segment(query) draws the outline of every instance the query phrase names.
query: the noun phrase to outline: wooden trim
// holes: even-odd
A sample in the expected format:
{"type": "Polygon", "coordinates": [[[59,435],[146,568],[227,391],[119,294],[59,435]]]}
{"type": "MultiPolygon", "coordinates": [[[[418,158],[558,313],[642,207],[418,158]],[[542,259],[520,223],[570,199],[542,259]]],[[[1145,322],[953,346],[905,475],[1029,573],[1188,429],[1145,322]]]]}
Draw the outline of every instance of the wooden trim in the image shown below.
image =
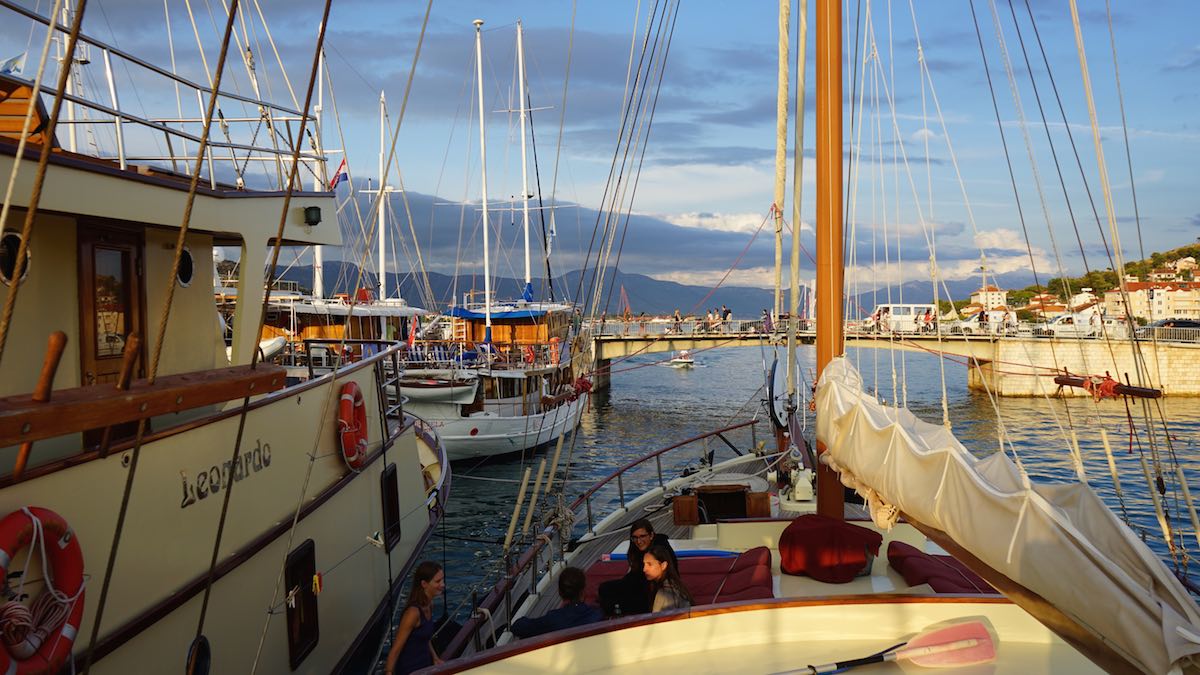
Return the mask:
{"type": "MultiPolygon", "coordinates": [[[[241,414],[243,406],[222,411],[149,434],[143,438],[143,447],[154,442],[241,414]]],[[[86,451],[49,463],[27,469],[23,474],[22,483],[101,458],[97,450],[86,451]]],[[[327,384],[333,373],[328,373],[318,378],[273,392],[262,398],[251,402],[245,408],[248,412],[280,401],[287,398],[327,384]]],[[[369,365],[389,352],[385,351],[368,359],[344,367],[336,371],[339,379],[369,365]]],[[[122,452],[133,447],[134,439],[128,439],[118,443],[114,443],[108,454],[122,452]]],[[[4,489],[15,482],[10,474],[0,476],[0,489],[4,489]]]]}
{"type": "Polygon", "coordinates": [[[261,363],[257,370],[245,365],[164,376],[152,384],[143,379],[135,381],[125,390],[117,390],[108,383],[56,391],[51,401],[38,403],[25,394],[0,399],[0,447],[45,439],[225,402],[285,388],[286,372],[282,366],[261,363]]]}
{"type": "MultiPolygon", "coordinates": [[[[98,661],[180,607],[205,588],[209,576],[205,573],[195,577],[165,599],[145,610],[104,637],[97,644],[93,662],[98,661]]],[[[214,569],[213,584],[233,571],[290,530],[292,526],[291,520],[287,519],[270,528],[219,563],[214,569]]],[[[357,478],[366,473],[366,468],[382,456],[384,447],[393,445],[397,439],[403,435],[410,425],[406,423],[369,456],[359,472],[347,471],[345,475],[323,491],[301,508],[297,522],[303,520],[357,478]]]]}
{"type": "Polygon", "coordinates": [[[1109,673],[1139,673],[1144,672],[1135,663],[1120,653],[1103,637],[1091,631],[1038,594],[1022,585],[985,563],[959,544],[945,532],[909,518],[909,523],[915,528],[977,574],[1012,601],[1102,669],[1109,673]]]}
{"type": "Polygon", "coordinates": [[[887,604],[938,604],[961,603],[984,604],[1011,604],[1008,599],[992,595],[922,595],[884,594],[860,595],[827,596],[796,599],[746,600],[604,621],[555,632],[533,638],[527,638],[503,647],[491,649],[475,655],[453,659],[434,670],[439,673],[457,673],[547,647],[597,635],[649,625],[717,615],[754,611],[820,606],[887,604]]]}

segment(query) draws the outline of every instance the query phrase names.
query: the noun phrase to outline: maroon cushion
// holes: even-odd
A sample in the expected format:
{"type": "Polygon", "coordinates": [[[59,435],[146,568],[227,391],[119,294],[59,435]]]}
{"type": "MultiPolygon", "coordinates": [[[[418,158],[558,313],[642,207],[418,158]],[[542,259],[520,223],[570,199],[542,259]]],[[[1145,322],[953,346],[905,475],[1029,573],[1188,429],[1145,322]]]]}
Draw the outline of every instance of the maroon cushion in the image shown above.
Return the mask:
{"type": "Polygon", "coordinates": [[[983,579],[952,556],[927,554],[908,544],[898,541],[891,541],[887,552],[890,566],[902,576],[907,584],[911,586],[927,584],[937,593],[966,593],[995,594],[994,589],[983,579]]]}
{"type": "MultiPolygon", "coordinates": [[[[681,558],[679,562],[681,577],[697,605],[748,599],[772,598],[774,585],[771,569],[771,551],[766,547],[758,547],[742,553],[735,558],[711,556],[681,558]]],[[[623,577],[628,569],[628,562],[624,560],[601,561],[594,563],[587,571],[587,584],[585,590],[585,602],[596,604],[598,588],[601,583],[623,577]]]]}
{"type": "Polygon", "coordinates": [[[796,575],[805,575],[826,583],[848,583],[865,570],[873,557],[877,556],[883,539],[879,533],[847,522],[815,514],[807,514],[795,518],[782,533],[779,543],[782,570],[786,573],[796,575]]]}

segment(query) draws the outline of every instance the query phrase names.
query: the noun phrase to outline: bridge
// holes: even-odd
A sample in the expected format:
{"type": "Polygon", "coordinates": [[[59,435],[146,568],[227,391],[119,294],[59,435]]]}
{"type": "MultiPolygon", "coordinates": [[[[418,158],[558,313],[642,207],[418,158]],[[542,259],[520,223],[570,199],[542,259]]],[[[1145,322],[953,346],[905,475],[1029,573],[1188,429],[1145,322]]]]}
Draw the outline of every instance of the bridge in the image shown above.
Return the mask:
{"type": "MultiPolygon", "coordinates": [[[[1047,337],[1035,335],[1036,325],[1023,324],[1009,329],[1006,333],[962,334],[949,324],[939,333],[877,333],[860,331],[856,325],[847,325],[846,344],[848,348],[879,348],[940,355],[966,362],[969,388],[989,391],[1003,396],[1090,395],[1082,389],[1058,386],[1053,379],[1065,371],[1077,376],[1110,375],[1118,380],[1138,383],[1136,363],[1127,332],[1096,337],[1047,337]]],[[[683,321],[596,321],[590,325],[597,368],[597,386],[609,386],[608,370],[613,361],[639,355],[687,350],[695,352],[713,348],[750,347],[782,343],[787,339],[781,331],[760,321],[683,321]]],[[[1162,390],[1165,395],[1200,396],[1200,329],[1140,329],[1136,342],[1149,377],[1148,385],[1162,390]]],[[[812,324],[806,321],[797,335],[799,343],[810,344],[816,340],[812,324]]]]}

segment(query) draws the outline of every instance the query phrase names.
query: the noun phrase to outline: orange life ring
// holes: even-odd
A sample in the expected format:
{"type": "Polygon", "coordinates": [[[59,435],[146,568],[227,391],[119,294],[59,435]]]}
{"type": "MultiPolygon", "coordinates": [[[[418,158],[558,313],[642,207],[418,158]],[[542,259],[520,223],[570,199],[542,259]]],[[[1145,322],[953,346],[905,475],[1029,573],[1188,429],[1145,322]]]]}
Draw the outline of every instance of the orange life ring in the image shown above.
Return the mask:
{"type": "Polygon", "coordinates": [[[344,384],[340,390],[337,421],[341,450],[346,463],[353,469],[358,469],[364,464],[367,456],[368,436],[366,409],[362,393],[357,383],[351,381],[344,384]]]}
{"type": "MultiPolygon", "coordinates": [[[[3,636],[4,649],[0,649],[0,671],[7,673],[57,673],[69,657],[84,613],[84,561],[80,545],[74,532],[63,518],[51,510],[39,507],[28,507],[8,514],[0,523],[0,578],[7,578],[9,564],[21,549],[33,545],[43,555],[47,588],[34,601],[35,606],[51,607],[59,601],[46,595],[52,588],[56,595],[68,599],[64,617],[45,626],[31,628],[23,632],[14,631],[0,618],[0,632],[3,636]],[[39,529],[42,539],[37,543],[34,538],[39,529]]],[[[0,611],[8,616],[10,607],[27,612],[23,605],[11,600],[0,611]]]]}

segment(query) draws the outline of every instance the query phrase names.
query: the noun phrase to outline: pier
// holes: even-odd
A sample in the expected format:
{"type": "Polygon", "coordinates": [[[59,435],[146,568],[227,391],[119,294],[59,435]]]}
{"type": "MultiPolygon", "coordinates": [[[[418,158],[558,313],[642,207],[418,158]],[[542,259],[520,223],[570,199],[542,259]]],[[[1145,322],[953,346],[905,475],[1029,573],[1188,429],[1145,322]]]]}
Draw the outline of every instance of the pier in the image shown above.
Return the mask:
{"type": "MultiPolygon", "coordinates": [[[[1000,396],[1089,396],[1083,388],[1057,386],[1053,378],[1066,372],[1076,376],[1110,376],[1118,381],[1161,389],[1165,396],[1200,396],[1200,329],[1153,329],[1140,331],[1136,343],[1145,366],[1140,379],[1127,335],[1073,338],[1036,336],[1031,325],[1022,325],[1005,334],[966,335],[945,330],[941,333],[867,333],[847,325],[846,347],[891,349],[939,355],[966,363],[969,389],[988,390],[1000,396]]],[[[637,321],[595,322],[591,327],[598,388],[609,386],[609,370],[613,361],[637,355],[731,347],[753,347],[781,343],[787,339],[780,330],[766,331],[762,321],[732,321],[716,326],[694,321],[681,322],[637,321]]],[[[811,344],[816,336],[810,322],[796,335],[799,343],[811,344]]]]}

